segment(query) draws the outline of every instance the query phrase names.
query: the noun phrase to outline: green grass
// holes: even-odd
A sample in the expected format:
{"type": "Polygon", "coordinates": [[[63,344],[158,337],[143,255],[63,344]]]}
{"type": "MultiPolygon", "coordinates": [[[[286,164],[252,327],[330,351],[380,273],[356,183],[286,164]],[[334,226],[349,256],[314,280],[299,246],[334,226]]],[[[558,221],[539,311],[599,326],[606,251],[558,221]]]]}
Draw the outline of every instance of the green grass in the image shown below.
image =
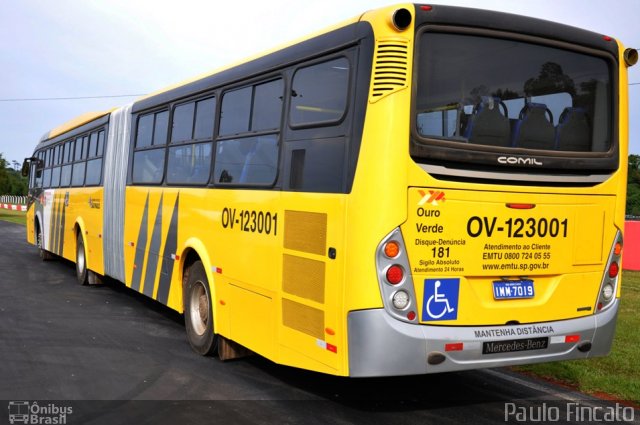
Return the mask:
{"type": "Polygon", "coordinates": [[[5,209],[0,209],[0,220],[8,221],[11,222],[23,225],[26,225],[26,212],[22,212],[9,210],[5,209]]]}
{"type": "Polygon", "coordinates": [[[613,346],[611,353],[606,357],[582,360],[549,363],[519,367],[515,370],[525,371],[554,381],[558,381],[584,392],[594,394],[606,394],[621,400],[626,400],[636,402],[640,401],[640,314],[638,314],[640,306],[640,272],[624,271],[622,277],[622,289],[621,304],[613,346]]]}

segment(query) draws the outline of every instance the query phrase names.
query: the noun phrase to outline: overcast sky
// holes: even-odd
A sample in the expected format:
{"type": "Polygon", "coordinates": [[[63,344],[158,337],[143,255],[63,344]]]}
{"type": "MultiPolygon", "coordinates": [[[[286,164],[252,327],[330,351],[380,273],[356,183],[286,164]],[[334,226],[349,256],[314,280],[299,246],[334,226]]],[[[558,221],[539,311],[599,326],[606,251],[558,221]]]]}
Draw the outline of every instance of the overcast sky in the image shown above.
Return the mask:
{"type": "MultiPolygon", "coordinates": [[[[129,103],[134,97],[70,100],[13,101],[9,99],[54,98],[145,94],[271,48],[374,8],[395,3],[388,0],[332,0],[310,1],[277,0],[263,1],[189,0],[172,1],[156,0],[0,0],[0,151],[7,160],[20,162],[31,153],[42,134],[84,112],[103,110],[129,103]]],[[[485,0],[441,0],[430,4],[444,4],[492,9],[556,21],[615,37],[630,47],[640,48],[640,0],[597,1],[593,0],[485,0]]],[[[640,154],[640,84],[630,86],[630,152],[640,154]]],[[[640,83],[640,64],[629,72],[629,83],[640,83]]]]}

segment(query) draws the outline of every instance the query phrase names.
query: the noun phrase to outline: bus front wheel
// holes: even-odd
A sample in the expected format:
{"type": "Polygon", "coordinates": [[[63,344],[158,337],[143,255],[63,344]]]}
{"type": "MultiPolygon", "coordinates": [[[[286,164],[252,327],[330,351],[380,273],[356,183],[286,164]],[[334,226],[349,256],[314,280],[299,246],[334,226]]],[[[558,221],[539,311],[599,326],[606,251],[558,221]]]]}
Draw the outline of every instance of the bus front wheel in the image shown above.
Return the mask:
{"type": "Polygon", "coordinates": [[[78,233],[77,237],[76,252],[76,273],[78,282],[82,285],[87,285],[87,269],[86,256],[84,244],[82,234],[78,233]]]}
{"type": "Polygon", "coordinates": [[[201,261],[196,261],[189,267],[184,296],[185,302],[184,316],[185,314],[185,324],[187,336],[189,342],[194,351],[201,355],[208,355],[214,352],[217,347],[217,339],[213,327],[213,321],[211,297],[209,289],[208,281],[204,267],[201,261]]]}
{"type": "Polygon", "coordinates": [[[36,221],[36,244],[38,248],[40,258],[44,261],[48,261],[53,259],[54,255],[48,251],[44,249],[44,237],[43,232],[40,225],[38,221],[36,221]]]}

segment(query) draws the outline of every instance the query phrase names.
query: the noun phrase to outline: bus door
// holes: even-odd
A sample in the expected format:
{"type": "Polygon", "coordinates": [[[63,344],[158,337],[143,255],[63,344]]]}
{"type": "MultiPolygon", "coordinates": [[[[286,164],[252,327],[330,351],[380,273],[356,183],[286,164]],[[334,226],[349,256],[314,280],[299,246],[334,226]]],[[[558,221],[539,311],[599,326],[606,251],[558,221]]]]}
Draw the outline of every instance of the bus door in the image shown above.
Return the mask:
{"type": "Polygon", "coordinates": [[[353,82],[356,71],[357,47],[303,64],[291,71],[291,99],[288,107],[287,124],[283,144],[283,171],[282,176],[284,221],[282,270],[282,313],[280,342],[284,352],[295,351],[309,358],[309,364],[300,366],[311,368],[326,367],[328,372],[342,367],[340,361],[347,348],[340,345],[346,331],[342,326],[343,267],[346,255],[344,251],[346,194],[349,186],[350,132],[353,126],[354,102],[349,100],[355,91],[353,82]]]}

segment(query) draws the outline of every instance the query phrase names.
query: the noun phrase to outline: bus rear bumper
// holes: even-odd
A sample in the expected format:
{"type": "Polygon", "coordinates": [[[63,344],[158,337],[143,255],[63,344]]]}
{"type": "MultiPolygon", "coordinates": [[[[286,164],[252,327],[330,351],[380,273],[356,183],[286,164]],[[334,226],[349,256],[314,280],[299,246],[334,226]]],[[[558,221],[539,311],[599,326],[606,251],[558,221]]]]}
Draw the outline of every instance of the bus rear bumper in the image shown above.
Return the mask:
{"type": "Polygon", "coordinates": [[[559,321],[530,324],[502,326],[444,326],[418,325],[402,322],[389,316],[383,308],[350,312],[348,317],[349,345],[349,376],[360,377],[411,375],[505,366],[594,357],[608,354],[611,348],[620,300],[616,300],[606,311],[579,318],[559,321]],[[537,344],[544,344],[547,348],[533,349],[537,344]],[[514,349],[521,351],[501,352],[514,349]]]}

